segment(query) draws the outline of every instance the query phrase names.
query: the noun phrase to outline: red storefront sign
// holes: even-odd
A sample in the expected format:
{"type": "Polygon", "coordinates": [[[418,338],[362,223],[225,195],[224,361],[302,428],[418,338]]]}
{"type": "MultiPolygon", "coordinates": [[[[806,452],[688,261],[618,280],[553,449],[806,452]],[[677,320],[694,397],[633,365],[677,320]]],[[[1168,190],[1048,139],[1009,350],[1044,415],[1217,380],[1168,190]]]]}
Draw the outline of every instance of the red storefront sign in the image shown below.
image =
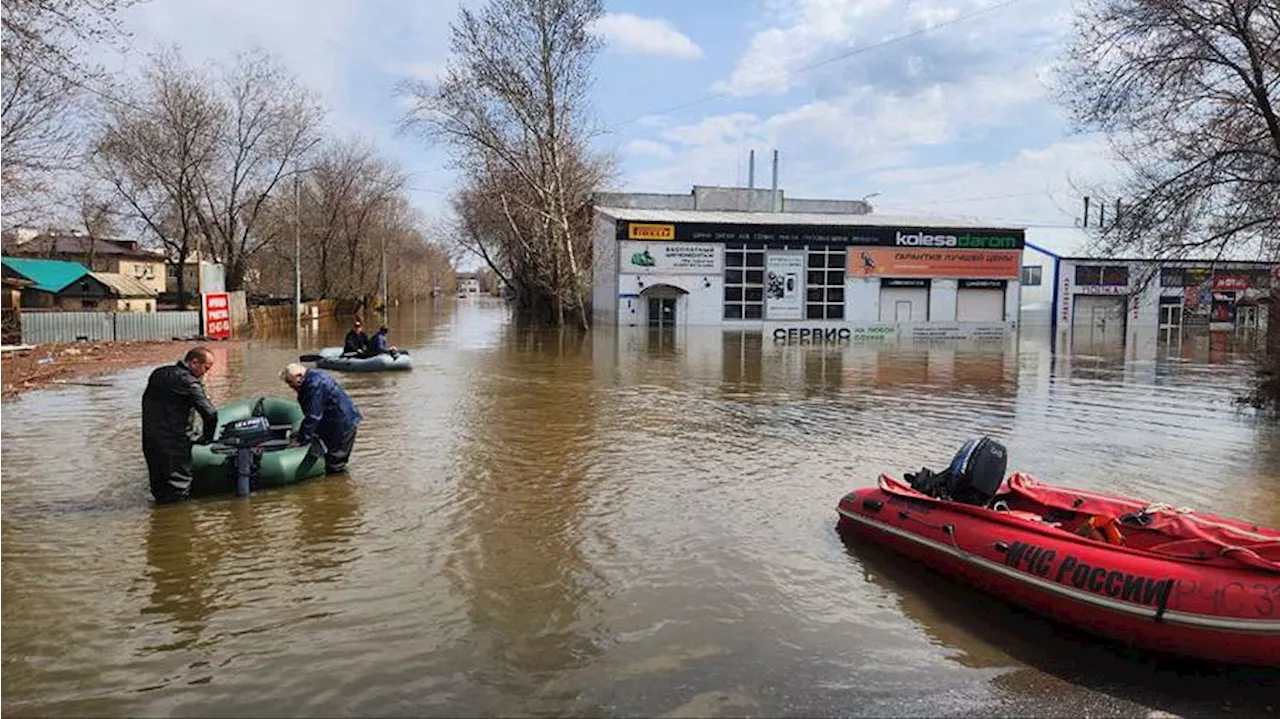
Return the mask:
{"type": "Polygon", "coordinates": [[[203,295],[202,305],[203,309],[204,335],[212,339],[229,339],[231,335],[231,326],[229,310],[229,293],[222,293],[207,293],[203,295]]]}
{"type": "Polygon", "coordinates": [[[1213,275],[1211,288],[1217,290],[1243,290],[1248,289],[1250,285],[1249,276],[1237,274],[1229,275],[1220,275],[1213,275]]]}

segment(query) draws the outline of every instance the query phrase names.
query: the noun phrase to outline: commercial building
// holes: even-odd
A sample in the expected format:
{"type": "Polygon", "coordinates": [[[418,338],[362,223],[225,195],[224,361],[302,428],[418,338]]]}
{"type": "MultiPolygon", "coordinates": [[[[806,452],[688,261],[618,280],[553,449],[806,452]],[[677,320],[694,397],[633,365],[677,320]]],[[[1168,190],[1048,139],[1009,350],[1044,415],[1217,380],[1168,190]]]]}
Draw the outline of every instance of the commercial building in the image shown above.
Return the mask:
{"type": "Polygon", "coordinates": [[[972,221],[881,215],[863,201],[792,199],[775,190],[695,186],[689,195],[602,193],[596,196],[593,232],[593,311],[596,324],[659,327],[715,326],[762,331],[776,339],[803,342],[841,341],[860,337],[919,339],[1003,336],[1018,325],[1020,263],[1025,240],[1024,228],[992,226],[972,221]]]}
{"type": "Polygon", "coordinates": [[[1056,346],[1065,347],[1132,345],[1149,337],[1167,341],[1191,328],[1211,331],[1258,332],[1266,328],[1272,283],[1280,281],[1280,264],[1270,262],[1189,260],[1173,261],[1133,258],[1111,259],[1061,256],[1036,245],[1028,245],[1025,274],[1033,271],[1048,296],[1049,322],[1056,346]]]}

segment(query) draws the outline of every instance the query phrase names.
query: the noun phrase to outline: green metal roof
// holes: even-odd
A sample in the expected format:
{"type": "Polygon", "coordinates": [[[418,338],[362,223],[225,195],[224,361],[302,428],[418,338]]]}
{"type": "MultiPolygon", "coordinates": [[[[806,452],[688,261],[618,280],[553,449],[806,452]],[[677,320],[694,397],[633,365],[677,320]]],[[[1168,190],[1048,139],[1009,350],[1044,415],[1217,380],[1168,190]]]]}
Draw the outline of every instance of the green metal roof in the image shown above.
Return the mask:
{"type": "Polygon", "coordinates": [[[89,273],[89,269],[80,263],[67,261],[8,257],[3,257],[2,264],[11,270],[32,281],[35,289],[56,294],[89,273]]]}

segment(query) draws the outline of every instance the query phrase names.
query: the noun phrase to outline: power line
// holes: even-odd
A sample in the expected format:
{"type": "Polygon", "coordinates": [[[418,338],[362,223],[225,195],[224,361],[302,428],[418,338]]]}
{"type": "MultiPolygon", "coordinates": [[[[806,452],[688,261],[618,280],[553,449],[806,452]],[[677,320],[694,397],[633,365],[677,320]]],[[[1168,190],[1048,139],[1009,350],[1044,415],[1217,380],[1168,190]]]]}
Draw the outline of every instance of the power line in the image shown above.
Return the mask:
{"type": "MultiPolygon", "coordinates": [[[[757,81],[756,86],[764,82],[788,78],[799,74],[830,65],[867,52],[937,31],[945,28],[1004,8],[1021,1],[1019,0],[1005,0],[999,3],[975,10],[940,23],[908,32],[873,43],[856,47],[828,58],[792,69],[783,71],[757,81]]],[[[615,129],[637,122],[646,117],[677,112],[712,100],[730,96],[731,92],[722,90],[710,92],[696,99],[633,117],[614,124],[610,129],[615,129]]]]}

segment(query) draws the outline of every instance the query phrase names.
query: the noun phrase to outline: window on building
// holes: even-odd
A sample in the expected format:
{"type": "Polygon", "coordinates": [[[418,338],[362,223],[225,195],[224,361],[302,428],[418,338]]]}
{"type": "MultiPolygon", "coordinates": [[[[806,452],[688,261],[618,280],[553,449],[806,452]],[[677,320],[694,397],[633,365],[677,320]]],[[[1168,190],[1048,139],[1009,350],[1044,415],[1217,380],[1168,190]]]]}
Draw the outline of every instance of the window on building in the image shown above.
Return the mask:
{"type": "Polygon", "coordinates": [[[1082,265],[1075,268],[1075,284],[1082,286],[1125,286],[1129,284],[1129,266],[1112,266],[1082,265]]]}
{"type": "Polygon", "coordinates": [[[807,253],[806,298],[806,318],[811,319],[844,319],[844,303],[846,256],[844,247],[810,247],[807,253]]]}
{"type": "Polygon", "coordinates": [[[758,320],[763,318],[764,292],[765,245],[760,244],[745,245],[740,243],[726,245],[725,254],[725,275],[724,318],[731,320],[741,319],[758,320]]]}
{"type": "Polygon", "coordinates": [[[1042,283],[1042,266],[1023,266],[1021,269],[1021,284],[1024,286],[1040,286],[1042,283]]]}
{"type": "Polygon", "coordinates": [[[1165,267],[1160,270],[1160,286],[1165,287],[1184,287],[1186,278],[1185,272],[1184,268],[1165,267]]]}

